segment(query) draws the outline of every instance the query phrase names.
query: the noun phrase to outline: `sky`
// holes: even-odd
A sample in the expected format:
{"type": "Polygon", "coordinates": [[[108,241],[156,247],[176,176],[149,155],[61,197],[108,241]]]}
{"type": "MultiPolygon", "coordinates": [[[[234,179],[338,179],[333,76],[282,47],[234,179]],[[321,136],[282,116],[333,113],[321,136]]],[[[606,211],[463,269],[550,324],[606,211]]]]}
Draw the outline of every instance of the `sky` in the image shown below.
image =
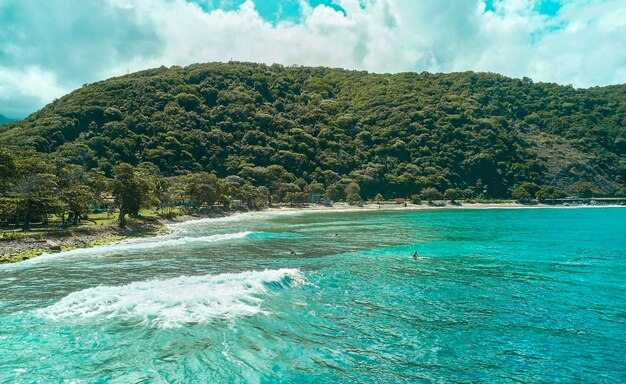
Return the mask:
{"type": "Polygon", "coordinates": [[[583,87],[626,83],[626,0],[0,0],[0,114],[15,118],[23,118],[53,100],[85,84],[147,68],[228,60],[338,67],[384,73],[412,71],[448,72],[472,70],[496,72],[509,76],[583,87]]]}

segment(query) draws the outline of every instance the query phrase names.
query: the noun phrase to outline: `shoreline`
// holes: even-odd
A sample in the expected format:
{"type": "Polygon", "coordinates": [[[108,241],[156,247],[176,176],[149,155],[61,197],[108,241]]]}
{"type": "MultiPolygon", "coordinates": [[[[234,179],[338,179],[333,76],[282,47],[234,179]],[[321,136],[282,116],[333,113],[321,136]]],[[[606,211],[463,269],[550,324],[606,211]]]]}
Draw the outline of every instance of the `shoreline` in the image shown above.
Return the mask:
{"type": "Polygon", "coordinates": [[[201,220],[210,220],[239,215],[245,215],[257,213],[305,212],[346,212],[369,211],[427,211],[450,210],[505,209],[566,209],[589,208],[626,208],[626,206],[618,205],[556,205],[540,204],[530,205],[513,202],[486,203],[434,204],[415,204],[407,202],[406,206],[394,203],[371,203],[360,205],[351,205],[347,203],[336,203],[331,206],[318,205],[298,206],[276,206],[254,211],[235,211],[217,214],[203,215],[182,215],[171,218],[148,221],[126,228],[111,227],[99,230],[90,230],[84,231],[78,230],[61,233],[50,233],[14,240],[0,240],[0,265],[19,262],[31,259],[46,253],[58,253],[80,248],[90,248],[96,246],[109,244],[133,238],[157,236],[172,231],[172,226],[180,224],[188,224],[201,220]]]}
{"type": "Polygon", "coordinates": [[[98,230],[71,230],[66,232],[56,233],[40,234],[19,239],[5,239],[0,241],[0,265],[19,262],[31,259],[46,253],[55,253],[68,251],[79,248],[88,248],[124,240],[137,237],[147,237],[160,234],[164,229],[164,226],[152,224],[148,226],[139,226],[132,229],[125,229],[109,228],[98,230]]]}
{"type": "Polygon", "coordinates": [[[146,219],[139,223],[133,224],[125,228],[120,228],[116,226],[111,226],[99,229],[70,228],[64,232],[35,233],[30,236],[25,236],[19,239],[0,239],[0,265],[22,262],[37,257],[43,254],[64,252],[82,248],[87,248],[114,243],[134,238],[150,237],[161,235],[169,231],[169,225],[207,218],[218,218],[228,215],[218,214],[199,216],[195,216],[183,214],[172,218],[146,219]]]}
{"type": "Polygon", "coordinates": [[[344,203],[336,203],[332,206],[314,205],[306,207],[296,206],[290,207],[288,206],[267,208],[265,211],[273,212],[288,211],[366,211],[385,210],[389,211],[406,210],[422,210],[426,211],[447,210],[495,209],[548,209],[552,208],[559,209],[592,208],[625,208],[626,206],[620,205],[566,205],[560,204],[556,205],[546,204],[537,204],[531,205],[512,202],[485,203],[483,202],[473,203],[445,204],[415,204],[407,202],[406,207],[402,204],[388,203],[379,204],[373,203],[364,204],[361,206],[344,203]]]}

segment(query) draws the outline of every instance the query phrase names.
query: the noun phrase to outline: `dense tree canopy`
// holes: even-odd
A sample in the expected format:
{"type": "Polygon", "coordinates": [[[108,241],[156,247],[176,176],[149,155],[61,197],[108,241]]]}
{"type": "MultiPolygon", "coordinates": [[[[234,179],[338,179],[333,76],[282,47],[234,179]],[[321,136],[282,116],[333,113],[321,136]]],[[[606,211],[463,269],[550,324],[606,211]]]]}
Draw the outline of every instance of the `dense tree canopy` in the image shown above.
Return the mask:
{"type": "MultiPolygon", "coordinates": [[[[221,187],[212,179],[236,176],[238,185],[265,186],[269,197],[294,201],[302,200],[304,192],[321,191],[334,199],[373,198],[378,192],[389,198],[410,196],[428,188],[448,192],[448,198],[471,197],[522,197],[540,192],[541,197],[575,192],[587,188],[594,195],[624,194],[626,175],[626,85],[583,90],[486,73],[432,74],[428,73],[374,74],[336,69],[238,63],[215,63],[148,70],[87,85],[54,102],[24,120],[0,126],[0,144],[18,151],[32,149],[46,157],[81,166],[84,171],[101,170],[109,178],[118,164],[147,165],[167,177],[195,174],[185,192],[205,202],[219,197],[221,187]],[[198,188],[208,182],[212,189],[198,188]]],[[[25,192],[36,194],[25,179],[25,192]]],[[[80,175],[71,169],[68,182],[80,175]]],[[[40,181],[54,186],[44,173],[40,181]]],[[[12,164],[0,164],[11,172],[12,164]]],[[[82,197],[84,191],[68,191],[82,197]]]]}
{"type": "Polygon", "coordinates": [[[256,209],[264,207],[269,203],[269,190],[265,187],[255,187],[237,176],[220,179],[214,174],[202,172],[181,176],[164,177],[154,164],[145,162],[135,166],[122,162],[113,168],[112,177],[108,179],[100,169],[87,170],[84,166],[68,163],[56,156],[54,162],[45,162],[45,154],[29,151],[13,152],[0,146],[0,229],[5,227],[14,228],[20,224],[24,231],[28,231],[31,223],[47,224],[50,217],[56,216],[60,221],[59,226],[64,227],[77,225],[92,212],[104,209],[109,213],[119,209],[118,221],[121,226],[126,226],[128,216],[138,218],[142,209],[154,209],[166,214],[165,207],[171,212],[172,207],[181,207],[185,213],[197,213],[202,210],[209,211],[219,204],[220,210],[239,209],[256,209]]]}

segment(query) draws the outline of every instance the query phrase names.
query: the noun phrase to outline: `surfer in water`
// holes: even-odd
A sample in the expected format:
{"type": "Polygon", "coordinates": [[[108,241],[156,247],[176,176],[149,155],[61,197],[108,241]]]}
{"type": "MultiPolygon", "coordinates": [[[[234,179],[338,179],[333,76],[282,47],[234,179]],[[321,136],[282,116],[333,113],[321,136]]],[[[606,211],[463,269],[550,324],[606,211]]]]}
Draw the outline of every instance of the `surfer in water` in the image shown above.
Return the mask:
{"type": "Polygon", "coordinates": [[[288,253],[291,255],[296,255],[296,252],[292,250],[288,253]]]}
{"type": "Polygon", "coordinates": [[[420,257],[416,251],[415,251],[412,256],[414,260],[415,259],[416,259],[420,257]]]}

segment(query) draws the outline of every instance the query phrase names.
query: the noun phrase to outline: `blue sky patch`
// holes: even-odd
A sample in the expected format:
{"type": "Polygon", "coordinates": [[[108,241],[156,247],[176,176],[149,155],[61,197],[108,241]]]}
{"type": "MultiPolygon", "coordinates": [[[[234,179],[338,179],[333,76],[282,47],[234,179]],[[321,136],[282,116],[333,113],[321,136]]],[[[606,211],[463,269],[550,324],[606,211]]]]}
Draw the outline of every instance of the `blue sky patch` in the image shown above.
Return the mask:
{"type": "MultiPolygon", "coordinates": [[[[274,23],[284,21],[299,22],[301,19],[301,8],[299,0],[284,0],[280,1],[272,0],[254,0],[255,9],[264,20],[274,23]]],[[[197,4],[206,11],[210,11],[220,9],[227,11],[232,11],[238,9],[246,0],[186,0],[197,4]]],[[[320,5],[328,6],[338,11],[346,12],[339,6],[334,4],[332,0],[309,0],[308,3],[313,7],[320,5]]]]}
{"type": "Polygon", "coordinates": [[[544,0],[539,2],[537,9],[539,13],[550,16],[555,16],[558,12],[561,9],[562,5],[559,1],[551,0],[544,0]]]}
{"type": "MultiPolygon", "coordinates": [[[[539,0],[535,6],[535,10],[544,15],[551,16],[555,16],[561,8],[562,6],[561,2],[557,0],[539,0]]],[[[485,3],[487,11],[495,11],[496,7],[496,0],[486,0],[485,3]]]]}

